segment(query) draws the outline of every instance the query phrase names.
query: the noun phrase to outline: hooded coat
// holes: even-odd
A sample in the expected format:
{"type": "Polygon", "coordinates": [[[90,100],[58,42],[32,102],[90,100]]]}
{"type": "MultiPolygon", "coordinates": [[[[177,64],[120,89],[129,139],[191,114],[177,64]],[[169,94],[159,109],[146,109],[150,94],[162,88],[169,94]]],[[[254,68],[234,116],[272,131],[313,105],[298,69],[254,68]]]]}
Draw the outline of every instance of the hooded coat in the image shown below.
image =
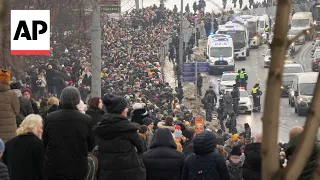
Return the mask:
{"type": "Polygon", "coordinates": [[[262,161],[261,157],[260,152],[261,143],[253,143],[245,146],[245,160],[243,164],[242,170],[242,174],[243,180],[254,180],[261,179],[261,169],[262,161]]]}
{"type": "Polygon", "coordinates": [[[98,179],[105,180],[105,179],[138,180],[146,180],[146,171],[143,163],[141,157],[138,155],[141,154],[145,151],[144,144],[142,140],[137,132],[138,128],[125,117],[119,114],[107,113],[102,116],[101,122],[97,126],[94,131],[99,138],[98,147],[98,158],[99,162],[98,179]]]}
{"type": "Polygon", "coordinates": [[[230,178],[227,166],[226,165],[224,157],[216,151],[216,139],[211,132],[205,131],[195,137],[193,142],[194,144],[194,153],[189,155],[185,161],[182,176],[182,180],[212,180],[210,179],[219,180],[229,180],[230,178]]]}
{"type": "Polygon", "coordinates": [[[176,144],[169,129],[158,129],[155,135],[154,140],[150,147],[151,149],[143,154],[142,157],[144,163],[146,167],[147,173],[147,180],[164,180],[162,179],[171,180],[180,180],[184,162],[185,156],[180,152],[176,151],[176,144]]]}
{"type": "MultiPolygon", "coordinates": [[[[316,169],[317,165],[317,158],[318,150],[315,144],[312,151],[312,152],[308,160],[306,165],[303,170],[298,180],[307,180],[311,179],[313,172],[316,169]]],[[[302,137],[302,134],[296,136],[291,138],[288,143],[288,145],[286,151],[286,156],[289,163],[290,159],[297,147],[299,139],[302,137]]]]}
{"type": "Polygon", "coordinates": [[[1,122],[0,129],[0,138],[5,142],[10,139],[16,136],[16,131],[17,127],[16,120],[15,116],[19,113],[20,105],[19,101],[16,95],[13,91],[10,90],[10,86],[8,85],[0,84],[0,118],[1,122]]]}

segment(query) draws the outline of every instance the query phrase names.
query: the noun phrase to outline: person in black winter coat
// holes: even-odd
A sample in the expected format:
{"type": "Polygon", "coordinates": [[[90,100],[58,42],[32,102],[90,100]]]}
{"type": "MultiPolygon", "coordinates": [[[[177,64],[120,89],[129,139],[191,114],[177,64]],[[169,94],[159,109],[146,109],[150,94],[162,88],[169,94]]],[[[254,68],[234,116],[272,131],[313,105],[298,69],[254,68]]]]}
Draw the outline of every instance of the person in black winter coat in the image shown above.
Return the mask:
{"type": "Polygon", "coordinates": [[[79,179],[83,180],[86,174],[88,166],[87,155],[88,155],[88,151],[93,149],[93,139],[91,138],[92,128],[91,122],[92,120],[90,116],[82,113],[77,109],[77,104],[79,104],[81,99],[79,91],[75,87],[69,86],[64,89],[61,94],[60,101],[59,110],[48,114],[46,118],[47,120],[44,128],[43,137],[43,142],[46,149],[44,168],[44,172],[47,179],[79,179]]]}
{"type": "Polygon", "coordinates": [[[194,141],[194,153],[189,155],[186,159],[184,164],[182,176],[182,180],[210,180],[214,179],[215,180],[229,180],[230,178],[227,166],[224,157],[216,151],[216,138],[211,132],[205,131],[195,136],[194,141]]]}
{"type": "Polygon", "coordinates": [[[158,129],[155,135],[154,140],[150,147],[151,149],[143,154],[142,157],[144,163],[146,167],[147,173],[147,180],[180,180],[185,157],[182,153],[176,150],[177,147],[170,130],[165,128],[163,129],[158,129]]]}
{"type": "Polygon", "coordinates": [[[182,151],[187,157],[190,154],[194,153],[193,139],[195,134],[195,132],[194,128],[188,128],[188,129],[183,131],[182,133],[183,137],[182,138],[183,142],[182,147],[183,145],[183,151],[182,151]]]}
{"type": "Polygon", "coordinates": [[[42,118],[38,115],[32,114],[28,115],[17,130],[17,136],[10,140],[6,142],[6,149],[3,155],[3,161],[7,166],[9,171],[10,179],[13,180],[42,180],[44,179],[42,170],[43,166],[44,158],[44,150],[43,143],[40,139],[42,135],[42,118]]]}
{"type": "Polygon", "coordinates": [[[243,180],[256,180],[261,179],[261,165],[262,163],[260,147],[261,147],[261,143],[253,143],[245,146],[245,160],[243,164],[242,170],[242,174],[243,180]]]}
{"type": "Polygon", "coordinates": [[[47,70],[46,73],[46,80],[48,88],[48,91],[49,95],[53,95],[57,93],[56,92],[55,77],[56,77],[58,73],[54,70],[53,70],[51,65],[49,65],[47,70]]]}
{"type": "MultiPolygon", "coordinates": [[[[101,123],[101,119],[105,112],[102,109],[103,105],[102,100],[98,97],[94,97],[89,100],[89,106],[87,111],[86,112],[87,115],[91,116],[92,120],[91,123],[92,127],[95,127],[100,121],[101,123]]],[[[93,132],[95,131],[92,131],[92,138],[96,139],[95,140],[94,146],[96,146],[98,142],[98,140],[95,136],[97,135],[93,132]]]]}
{"type": "Polygon", "coordinates": [[[32,94],[30,89],[29,88],[25,88],[21,91],[22,93],[22,94],[31,104],[33,111],[34,114],[38,114],[39,112],[38,106],[36,101],[31,97],[31,93],[32,94]]]}
{"type": "Polygon", "coordinates": [[[127,119],[127,111],[128,111],[126,99],[120,96],[106,95],[103,99],[103,103],[106,109],[107,113],[103,115],[101,121],[94,130],[99,139],[98,146],[98,162],[99,160],[98,180],[146,180],[146,171],[140,155],[145,151],[144,144],[137,131],[139,129],[134,124],[127,119]]]}

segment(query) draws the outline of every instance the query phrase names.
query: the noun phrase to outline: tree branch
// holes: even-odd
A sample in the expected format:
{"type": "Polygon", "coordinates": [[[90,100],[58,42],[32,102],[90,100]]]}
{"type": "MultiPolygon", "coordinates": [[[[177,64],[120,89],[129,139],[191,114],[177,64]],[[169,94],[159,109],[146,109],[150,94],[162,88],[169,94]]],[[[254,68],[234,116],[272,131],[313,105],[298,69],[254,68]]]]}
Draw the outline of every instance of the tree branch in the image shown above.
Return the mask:
{"type": "Polygon", "coordinates": [[[263,135],[261,151],[262,161],[262,180],[273,180],[278,179],[280,166],[279,163],[279,155],[277,143],[278,141],[279,117],[280,92],[281,88],[283,70],[285,57],[287,49],[287,45],[288,39],[287,39],[289,15],[291,11],[291,0],[279,0],[277,8],[275,26],[274,33],[274,37],[271,46],[271,52],[272,52],[270,68],[268,77],[264,108],[264,112],[262,120],[263,122],[263,135]]]}
{"type": "Polygon", "coordinates": [[[6,8],[6,0],[0,0],[0,48],[0,54],[1,54],[0,58],[0,62],[2,61],[1,65],[3,69],[7,69],[5,60],[6,59],[5,54],[5,38],[4,34],[5,30],[5,24],[6,8]]]}
{"type": "Polygon", "coordinates": [[[296,41],[301,37],[304,35],[311,34],[313,34],[315,31],[315,27],[316,29],[317,25],[313,25],[313,26],[307,29],[303,30],[297,35],[288,41],[288,46],[296,41]]]}
{"type": "Polygon", "coordinates": [[[320,75],[319,73],[312,101],[311,109],[310,110],[306,121],[304,130],[301,138],[293,155],[292,160],[289,161],[288,164],[287,168],[285,170],[285,179],[287,180],[298,179],[298,178],[305,166],[313,150],[316,139],[316,135],[320,124],[320,112],[318,109],[320,106],[320,75]]]}

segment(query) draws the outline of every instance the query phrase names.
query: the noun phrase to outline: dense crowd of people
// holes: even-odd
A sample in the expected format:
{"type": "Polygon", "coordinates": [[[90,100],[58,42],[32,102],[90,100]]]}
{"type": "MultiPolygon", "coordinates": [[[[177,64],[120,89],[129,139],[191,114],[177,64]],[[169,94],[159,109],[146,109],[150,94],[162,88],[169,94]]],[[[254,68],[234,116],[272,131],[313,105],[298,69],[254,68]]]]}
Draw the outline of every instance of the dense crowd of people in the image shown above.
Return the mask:
{"type": "MultiPolygon", "coordinates": [[[[243,132],[234,130],[232,125],[216,129],[206,125],[199,132],[196,128],[193,114],[180,102],[183,98],[183,91],[163,81],[162,60],[159,54],[159,48],[166,39],[172,38],[168,57],[177,64],[178,54],[179,14],[177,9],[170,10],[163,7],[152,6],[126,13],[118,20],[102,16],[102,58],[101,87],[102,93],[100,97],[91,97],[90,92],[92,80],[89,48],[73,44],[66,45],[61,42],[53,42],[53,57],[48,61],[39,61],[21,76],[11,77],[10,71],[0,70],[0,77],[0,156],[3,160],[0,164],[0,179],[23,180],[69,180],[88,179],[92,176],[96,176],[98,180],[119,179],[155,180],[159,179],[207,180],[211,179],[232,180],[242,179],[247,180],[261,179],[260,134],[253,138],[249,124],[245,124],[243,132]]],[[[193,4],[194,13],[190,11],[189,4],[185,9],[185,17],[193,27],[195,21],[204,22],[206,33],[211,31],[211,23],[214,22],[214,30],[218,23],[213,19],[228,14],[225,12],[212,14],[204,12],[206,6],[204,1],[193,4]]],[[[295,127],[289,133],[290,141],[285,144],[279,144],[279,161],[284,167],[294,151],[303,128],[295,127]]],[[[310,177],[316,163],[315,159],[318,150],[316,146],[301,177],[310,177]]],[[[192,48],[200,36],[198,30],[185,45],[184,59],[192,53],[192,48]]],[[[207,104],[214,103],[206,100],[207,104]]],[[[212,97],[216,104],[217,99],[212,97]]],[[[212,88],[207,92],[211,93],[212,88]]]]}
{"type": "MultiPolygon", "coordinates": [[[[185,120],[173,113],[154,118],[147,112],[143,116],[135,117],[135,121],[130,121],[129,117],[133,118],[136,114],[129,114],[128,101],[124,97],[106,93],[103,98],[96,97],[89,99],[89,109],[83,110],[80,93],[78,89],[72,86],[68,86],[62,90],[59,100],[53,96],[49,99],[53,104],[50,109],[58,104],[58,108],[47,114],[30,114],[17,127],[14,115],[19,112],[19,99],[9,86],[10,82],[8,74],[1,72],[0,77],[0,89],[8,89],[5,92],[1,91],[1,107],[0,116],[4,117],[0,129],[0,153],[3,160],[0,164],[0,178],[5,179],[17,180],[34,179],[38,180],[47,179],[61,180],[70,179],[80,180],[95,178],[99,180],[112,179],[160,180],[164,179],[181,180],[209,180],[213,179],[230,180],[254,180],[261,179],[261,154],[260,150],[262,137],[258,132],[253,139],[248,123],[244,125],[246,130],[244,132],[229,134],[220,129],[216,130],[210,127],[194,128],[194,122],[185,120]],[[91,165],[88,160],[93,157],[97,158],[91,165]]],[[[284,169],[294,152],[304,128],[299,126],[291,128],[288,135],[291,141],[284,144],[279,143],[279,162],[284,169]]],[[[309,179],[317,165],[317,158],[318,148],[315,142],[313,151],[299,179],[309,179]]],[[[133,106],[147,107],[142,103],[137,103],[133,106]]]]}

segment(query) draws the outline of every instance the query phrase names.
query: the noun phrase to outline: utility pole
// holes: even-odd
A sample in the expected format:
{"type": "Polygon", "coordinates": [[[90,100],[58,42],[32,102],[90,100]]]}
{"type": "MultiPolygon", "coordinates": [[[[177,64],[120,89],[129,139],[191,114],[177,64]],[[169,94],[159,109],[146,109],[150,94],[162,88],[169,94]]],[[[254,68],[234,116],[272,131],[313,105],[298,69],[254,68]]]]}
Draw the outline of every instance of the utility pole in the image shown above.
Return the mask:
{"type": "Polygon", "coordinates": [[[135,0],[135,6],[138,11],[139,8],[139,0],[135,0]]]}
{"type": "Polygon", "coordinates": [[[214,20],[213,11],[212,9],[211,16],[211,32],[214,33],[214,20]]]}
{"type": "Polygon", "coordinates": [[[144,1],[145,0],[141,0],[142,9],[144,7],[144,3],[143,5],[144,1]]]}
{"type": "Polygon", "coordinates": [[[197,23],[197,19],[195,19],[195,24],[194,22],[195,28],[195,47],[197,47],[197,28],[198,30],[197,26],[198,24],[197,23]]]}
{"type": "Polygon", "coordinates": [[[92,84],[91,91],[91,97],[101,97],[101,37],[100,16],[100,8],[99,1],[97,0],[92,0],[92,9],[93,9],[92,13],[92,17],[91,38],[91,61],[92,75],[91,86],[92,84]]]}
{"type": "Polygon", "coordinates": [[[179,48],[179,68],[178,68],[179,70],[177,74],[178,76],[178,88],[182,88],[182,78],[181,80],[182,73],[183,57],[184,52],[182,51],[184,51],[183,46],[183,0],[181,0],[181,4],[180,25],[180,31],[179,48]]]}

